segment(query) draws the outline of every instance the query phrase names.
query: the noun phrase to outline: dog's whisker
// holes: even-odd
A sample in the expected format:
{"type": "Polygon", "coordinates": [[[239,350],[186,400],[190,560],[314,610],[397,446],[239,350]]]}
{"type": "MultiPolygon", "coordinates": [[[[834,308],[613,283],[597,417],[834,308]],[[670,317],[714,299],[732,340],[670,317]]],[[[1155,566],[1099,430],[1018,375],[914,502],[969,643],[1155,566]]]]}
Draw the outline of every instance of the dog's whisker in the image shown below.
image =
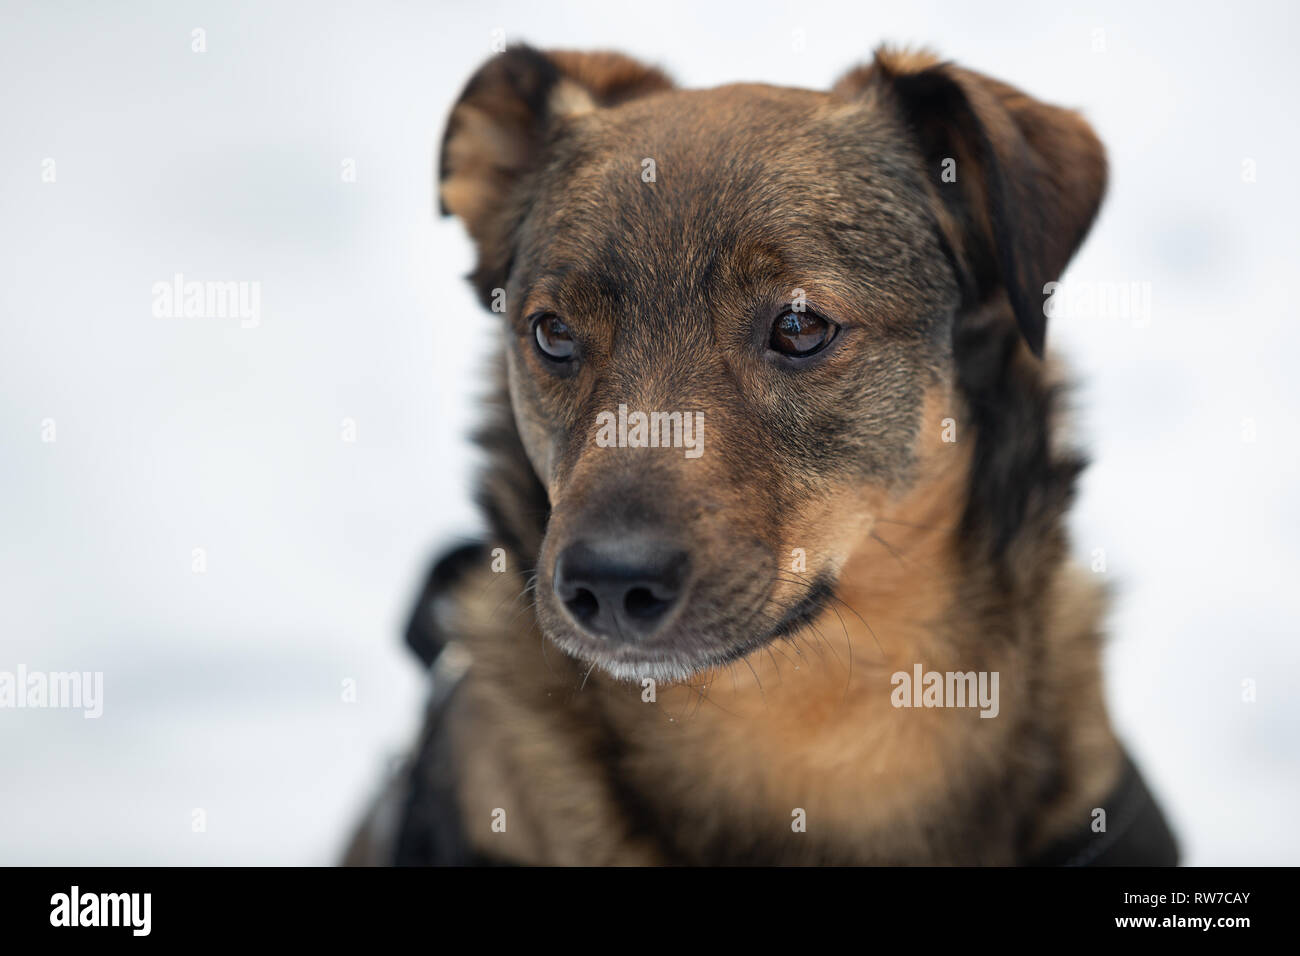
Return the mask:
{"type": "MultiPolygon", "coordinates": [[[[513,605],[527,594],[528,589],[526,585],[523,590],[502,599],[496,606],[492,612],[494,616],[498,613],[508,604],[513,605]]],[[[486,591],[487,583],[482,590],[486,591]]]]}
{"type": "MultiPolygon", "coordinates": [[[[828,598],[835,604],[843,607],[855,616],[860,623],[867,629],[880,652],[882,660],[888,658],[874,630],[864,616],[855,608],[842,599],[839,595],[832,592],[828,598]]],[[[801,584],[808,585],[812,583],[797,572],[792,571],[788,572],[797,576],[801,584]]]]}
{"type": "Polygon", "coordinates": [[[798,667],[796,663],[789,658],[779,644],[775,643],[770,643],[766,646],[773,649],[794,666],[798,667]]]}
{"type": "Polygon", "coordinates": [[[779,663],[772,651],[771,643],[770,642],[763,647],[772,661],[775,674],[778,678],[778,685],[783,684],[783,679],[779,667],[779,663]]]}
{"type": "Polygon", "coordinates": [[[885,547],[894,559],[898,562],[900,566],[906,568],[907,564],[899,552],[888,542],[884,539],[873,529],[869,534],[870,537],[885,547]]]}
{"type": "Polygon", "coordinates": [[[582,681],[578,689],[579,694],[583,690],[589,677],[596,665],[596,661],[593,660],[585,673],[582,681]]]}
{"type": "Polygon", "coordinates": [[[883,523],[899,525],[912,528],[919,530],[938,531],[947,531],[956,530],[956,526],[948,525],[928,525],[895,519],[877,517],[873,520],[877,523],[883,523]]]}
{"type": "Polygon", "coordinates": [[[506,621],[503,626],[507,628],[511,627],[521,616],[531,610],[536,610],[536,598],[530,598],[525,604],[514,612],[506,621]]]}

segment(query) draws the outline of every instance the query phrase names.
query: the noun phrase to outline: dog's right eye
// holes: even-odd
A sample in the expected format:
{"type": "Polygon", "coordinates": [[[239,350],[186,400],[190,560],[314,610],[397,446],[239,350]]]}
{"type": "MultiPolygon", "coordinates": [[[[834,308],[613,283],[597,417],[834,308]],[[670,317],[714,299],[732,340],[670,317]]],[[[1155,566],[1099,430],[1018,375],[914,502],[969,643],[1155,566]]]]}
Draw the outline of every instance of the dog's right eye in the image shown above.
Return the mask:
{"type": "Polygon", "coordinates": [[[571,329],[554,313],[545,313],[533,319],[533,333],[538,348],[544,356],[554,361],[566,362],[572,359],[577,349],[577,343],[571,329]]]}
{"type": "Polygon", "coordinates": [[[835,336],[838,327],[823,317],[813,312],[787,310],[779,316],[771,331],[769,346],[772,350],[790,358],[805,358],[817,353],[827,346],[835,336]]]}

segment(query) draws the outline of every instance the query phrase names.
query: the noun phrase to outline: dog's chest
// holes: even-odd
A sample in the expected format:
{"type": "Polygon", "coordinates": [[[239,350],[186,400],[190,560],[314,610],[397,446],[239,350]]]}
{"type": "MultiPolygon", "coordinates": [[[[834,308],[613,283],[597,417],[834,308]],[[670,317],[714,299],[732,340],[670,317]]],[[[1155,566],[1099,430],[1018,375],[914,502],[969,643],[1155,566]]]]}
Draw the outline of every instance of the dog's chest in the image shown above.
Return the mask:
{"type": "Polygon", "coordinates": [[[754,693],[722,683],[706,689],[675,688],[659,698],[656,714],[623,707],[615,722],[624,782],[670,844],[667,853],[746,862],[920,862],[966,858],[973,862],[1006,862],[1016,821],[1007,804],[1018,797],[1006,792],[1008,759],[1018,721],[1013,711],[988,720],[974,707],[899,706],[895,669],[859,664],[849,680],[841,669],[783,664],[745,674],[754,693]],[[964,846],[955,836],[967,833],[964,846]]]}

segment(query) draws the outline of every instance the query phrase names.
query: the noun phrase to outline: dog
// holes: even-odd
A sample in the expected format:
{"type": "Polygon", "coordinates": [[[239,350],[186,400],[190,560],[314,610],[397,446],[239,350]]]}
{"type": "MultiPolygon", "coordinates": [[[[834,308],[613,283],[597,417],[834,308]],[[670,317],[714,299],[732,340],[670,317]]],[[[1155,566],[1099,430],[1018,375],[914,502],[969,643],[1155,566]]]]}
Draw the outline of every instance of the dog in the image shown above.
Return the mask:
{"type": "MultiPolygon", "coordinates": [[[[519,45],[491,58],[468,82],[449,116],[439,162],[441,212],[461,219],[478,252],[471,281],[501,337],[487,419],[477,438],[487,457],[478,494],[488,530],[434,565],[406,636],[432,672],[433,690],[422,738],[355,834],[344,862],[356,864],[695,865],[990,865],[1175,864],[1176,841],[1106,717],[1100,670],[1105,593],[1093,575],[1070,564],[1065,519],[1084,460],[1062,437],[1062,375],[1045,356],[1045,295],[1088,233],[1106,188],[1104,147],[1082,117],[927,53],[884,48],[825,92],[752,84],[683,91],[660,70],[616,53],[543,52],[519,45]]],[[[471,327],[459,316],[443,332],[452,344],[471,327]]]]}

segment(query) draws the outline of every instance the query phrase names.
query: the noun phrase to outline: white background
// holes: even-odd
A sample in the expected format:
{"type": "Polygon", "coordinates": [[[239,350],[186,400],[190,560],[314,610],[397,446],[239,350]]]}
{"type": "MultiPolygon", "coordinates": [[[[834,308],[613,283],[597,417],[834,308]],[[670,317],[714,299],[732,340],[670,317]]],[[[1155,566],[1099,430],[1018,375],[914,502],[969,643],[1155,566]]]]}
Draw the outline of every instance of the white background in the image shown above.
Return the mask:
{"type": "Polygon", "coordinates": [[[1059,320],[1048,337],[1077,373],[1079,433],[1094,457],[1074,520],[1079,557],[1103,547],[1118,596],[1107,663],[1113,717],[1170,811],[1190,863],[1300,863],[1300,688],[1295,647],[1300,563],[1295,482],[1300,336],[1296,306],[1296,11],[1293,4],[1101,3],[1075,13],[1053,4],[745,3],[354,3],[5,3],[0,52],[0,667],[105,672],[105,716],[95,721],[67,711],[0,711],[0,863],[322,863],[332,861],[384,764],[414,733],[423,685],[399,638],[413,590],[433,551],[477,525],[468,497],[474,457],[467,443],[492,326],[461,279],[472,263],[461,226],[433,215],[432,154],[450,103],[490,47],[493,29],[543,47],[616,48],[659,63],[689,87],[747,80],[823,88],[884,40],[919,43],[1051,101],[1083,108],[1107,145],[1113,172],[1108,203],[1069,278],[1151,283],[1152,318],[1059,320]],[[256,330],[225,319],[155,319],[150,287],[180,272],[190,279],[260,281],[263,317],[256,330]],[[191,574],[191,550],[207,549],[208,573],[191,574]],[[191,52],[192,29],[206,29],[207,53],[191,52]],[[340,441],[343,418],[356,419],[358,441],[340,441]],[[343,680],[357,681],[358,703],[341,702],[343,680]],[[1242,703],[1242,680],[1257,681],[1258,702],[1242,703]],[[344,159],[356,160],[357,182],[340,182],[344,159]],[[41,182],[44,159],[56,160],[57,183],[41,182]],[[207,832],[191,832],[193,809],[206,811],[207,832]],[[40,441],[45,418],[57,422],[57,442],[40,441]]]}

